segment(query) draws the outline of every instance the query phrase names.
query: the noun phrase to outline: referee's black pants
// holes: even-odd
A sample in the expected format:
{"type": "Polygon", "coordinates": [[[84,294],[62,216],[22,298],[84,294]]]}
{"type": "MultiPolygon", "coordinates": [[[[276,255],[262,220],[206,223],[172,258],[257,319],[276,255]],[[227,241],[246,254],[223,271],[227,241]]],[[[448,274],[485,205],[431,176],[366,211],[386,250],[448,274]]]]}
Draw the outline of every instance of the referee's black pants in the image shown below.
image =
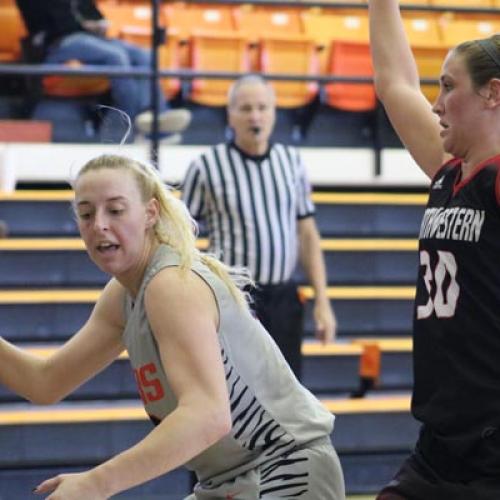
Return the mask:
{"type": "Polygon", "coordinates": [[[251,292],[253,299],[253,308],[256,316],[274,339],[297,378],[301,380],[302,360],[301,347],[303,334],[304,308],[298,294],[297,285],[293,281],[275,285],[257,285],[251,292]]]}

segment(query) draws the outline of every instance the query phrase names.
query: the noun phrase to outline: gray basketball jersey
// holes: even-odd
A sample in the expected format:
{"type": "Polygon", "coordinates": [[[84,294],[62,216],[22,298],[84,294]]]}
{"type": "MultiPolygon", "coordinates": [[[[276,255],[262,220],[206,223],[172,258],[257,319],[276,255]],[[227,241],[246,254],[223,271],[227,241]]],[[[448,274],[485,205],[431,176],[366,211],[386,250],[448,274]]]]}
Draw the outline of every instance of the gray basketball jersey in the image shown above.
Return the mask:
{"type": "MultiPolygon", "coordinates": [[[[253,318],[249,310],[236,302],[226,285],[201,262],[195,262],[192,268],[207,284],[213,292],[219,309],[220,319],[218,334],[230,401],[233,425],[230,433],[188,463],[187,467],[195,471],[200,481],[217,484],[304,444],[330,434],[333,428],[333,415],[307,390],[296,379],[273,340],[258,321],[253,318]]],[[[124,333],[124,340],[138,384],[140,394],[148,414],[154,423],[158,423],[176,408],[177,402],[162,366],[159,351],[147,318],[144,305],[144,291],[151,279],[164,268],[179,265],[179,256],[169,246],[161,245],[156,252],[145,273],[141,287],[134,303],[129,296],[126,301],[126,327],[124,333]]]]}

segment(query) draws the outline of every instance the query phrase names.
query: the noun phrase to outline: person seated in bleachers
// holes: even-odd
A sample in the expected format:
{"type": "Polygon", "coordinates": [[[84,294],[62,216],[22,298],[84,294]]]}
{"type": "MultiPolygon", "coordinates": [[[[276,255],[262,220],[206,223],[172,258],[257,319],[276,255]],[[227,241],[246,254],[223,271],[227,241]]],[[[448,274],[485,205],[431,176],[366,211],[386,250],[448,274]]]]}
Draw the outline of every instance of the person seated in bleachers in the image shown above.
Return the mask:
{"type": "Polygon", "coordinates": [[[6,222],[2,220],[0,220],[0,239],[5,238],[8,234],[8,227],[6,222]]]}
{"type": "MultiPolygon", "coordinates": [[[[151,68],[151,51],[120,39],[106,37],[108,22],[96,6],[93,0],[52,0],[48,3],[37,0],[16,0],[29,34],[28,41],[32,53],[36,53],[40,62],[61,64],[76,60],[84,64],[120,66],[124,69],[151,68]]],[[[151,86],[148,78],[121,77],[111,77],[110,81],[112,104],[126,113],[134,122],[136,131],[147,135],[151,130],[152,122],[151,103],[151,86]]],[[[163,133],[180,133],[187,127],[191,119],[190,112],[185,109],[170,109],[161,89],[158,85],[159,131],[163,133]]]]}

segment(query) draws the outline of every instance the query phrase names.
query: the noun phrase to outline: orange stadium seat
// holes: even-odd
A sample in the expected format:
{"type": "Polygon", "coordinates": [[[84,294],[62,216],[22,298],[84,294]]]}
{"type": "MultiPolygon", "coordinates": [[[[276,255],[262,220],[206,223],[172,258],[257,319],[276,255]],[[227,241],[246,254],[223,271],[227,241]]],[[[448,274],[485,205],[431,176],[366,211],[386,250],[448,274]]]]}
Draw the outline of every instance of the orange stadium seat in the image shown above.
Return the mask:
{"type": "MultiPolygon", "coordinates": [[[[346,2],[343,0],[328,0],[327,4],[328,3],[333,5],[338,4],[345,4],[346,2]]],[[[355,3],[363,5],[367,5],[368,4],[368,0],[353,0],[347,3],[354,3],[355,3]]]]}
{"type": "Polygon", "coordinates": [[[21,50],[20,39],[26,35],[26,31],[24,23],[16,6],[2,5],[0,7],[0,25],[2,30],[2,34],[0,37],[0,62],[11,62],[19,60],[21,56],[21,50]]]}
{"type": "Polygon", "coordinates": [[[361,12],[357,15],[338,15],[335,10],[329,9],[318,9],[314,8],[305,10],[301,15],[304,27],[304,31],[305,35],[315,40],[318,45],[322,45],[328,47],[332,40],[348,40],[353,41],[368,42],[369,36],[368,16],[366,12],[361,12]]]}
{"type": "MultiPolygon", "coordinates": [[[[439,79],[441,72],[442,65],[448,51],[443,47],[438,47],[434,48],[430,47],[414,47],[412,49],[416,60],[420,78],[427,79],[439,79]]],[[[422,91],[429,101],[433,104],[439,92],[439,85],[437,84],[421,84],[422,91]]]]}
{"type": "Polygon", "coordinates": [[[358,15],[364,12],[367,13],[366,7],[368,4],[368,0],[355,0],[349,3],[359,4],[361,7],[354,7],[336,6],[336,4],[345,4],[344,0],[327,0],[326,4],[331,4],[335,9],[336,13],[339,15],[358,15]]]}
{"type": "MultiPolygon", "coordinates": [[[[180,67],[180,54],[178,37],[175,34],[171,33],[167,37],[165,44],[160,46],[158,52],[158,66],[160,70],[178,70],[180,67]]],[[[181,89],[181,79],[176,77],[174,78],[161,78],[160,85],[164,93],[167,100],[171,100],[178,95],[181,89]]]]}
{"type": "Polygon", "coordinates": [[[355,41],[368,43],[369,37],[368,17],[366,12],[361,12],[357,14],[341,15],[337,14],[335,10],[327,9],[312,8],[304,11],[301,15],[306,36],[313,39],[317,46],[319,52],[321,73],[326,73],[329,60],[329,51],[333,40],[346,41],[355,41]]]}
{"type": "Polygon", "coordinates": [[[173,28],[181,41],[188,41],[194,31],[211,33],[230,32],[234,31],[234,25],[232,7],[227,5],[207,4],[196,4],[180,2],[166,3],[163,9],[168,30],[173,28]]]}
{"type": "MultiPolygon", "coordinates": [[[[421,78],[425,78],[438,79],[440,74],[443,61],[447,51],[444,47],[441,37],[437,20],[429,17],[413,17],[403,19],[404,27],[418,67],[421,78]]],[[[422,84],[422,91],[429,101],[432,102],[436,99],[440,87],[436,84],[422,84]]]]}
{"type": "Polygon", "coordinates": [[[447,7],[460,7],[483,8],[489,8],[494,7],[494,0],[430,0],[430,5],[434,6],[447,7]]]}
{"type": "Polygon", "coordinates": [[[442,42],[437,20],[426,17],[411,17],[413,18],[403,19],[404,26],[409,42],[412,47],[442,47],[442,42]]]}
{"type": "MultiPolygon", "coordinates": [[[[352,77],[373,77],[373,68],[369,45],[367,42],[345,41],[335,40],[331,43],[330,54],[330,61],[328,67],[328,74],[333,76],[352,77]]],[[[351,111],[365,111],[374,109],[376,105],[376,97],[373,83],[362,84],[350,83],[330,83],[325,85],[325,102],[329,105],[336,108],[351,111]]]]}
{"type": "MultiPolygon", "coordinates": [[[[42,85],[43,93],[48,96],[59,97],[78,97],[99,95],[108,91],[110,87],[109,79],[98,76],[83,77],[74,76],[48,75],[42,79],[42,85]]],[[[71,60],[66,63],[67,66],[75,68],[81,67],[82,63],[77,60],[71,60]]]]}
{"type": "MultiPolygon", "coordinates": [[[[293,37],[277,36],[262,36],[259,42],[259,69],[264,73],[310,75],[315,76],[319,74],[319,67],[315,44],[313,40],[302,36],[293,37]]],[[[275,88],[278,107],[291,108],[303,106],[311,102],[318,93],[319,87],[317,81],[297,81],[293,82],[281,81],[276,81],[272,84],[275,88]]]]}
{"type": "MultiPolygon", "coordinates": [[[[246,39],[238,35],[222,34],[194,33],[191,38],[191,70],[203,71],[250,72],[250,62],[248,45],[246,39]]],[[[227,93],[232,81],[230,80],[195,78],[192,82],[190,98],[195,103],[211,106],[222,106],[227,104],[227,93]]]]}
{"type": "MultiPolygon", "coordinates": [[[[143,45],[151,46],[151,37],[152,11],[150,3],[143,2],[129,3],[117,3],[111,0],[107,0],[99,3],[99,8],[105,17],[109,22],[108,36],[113,37],[126,39],[128,34],[140,34],[147,35],[137,40],[143,45]]],[[[158,17],[160,26],[165,26],[164,12],[160,9],[158,17]]]]}
{"type": "Polygon", "coordinates": [[[255,43],[260,35],[283,35],[288,36],[303,35],[303,30],[302,21],[300,15],[302,8],[280,6],[256,7],[249,4],[245,4],[238,8],[234,9],[235,28],[244,36],[255,43]]]}
{"type": "Polygon", "coordinates": [[[480,20],[474,19],[468,20],[443,17],[440,25],[441,33],[441,37],[445,46],[448,47],[452,47],[464,41],[468,40],[484,38],[492,35],[500,31],[500,16],[496,23],[493,19],[489,20],[480,20]]]}
{"type": "Polygon", "coordinates": [[[195,32],[209,34],[230,33],[234,33],[233,7],[229,5],[205,4],[196,4],[181,2],[165,3],[163,9],[168,33],[173,32],[179,38],[180,48],[180,61],[181,67],[188,67],[190,64],[190,49],[189,44],[191,35],[195,32]]]}

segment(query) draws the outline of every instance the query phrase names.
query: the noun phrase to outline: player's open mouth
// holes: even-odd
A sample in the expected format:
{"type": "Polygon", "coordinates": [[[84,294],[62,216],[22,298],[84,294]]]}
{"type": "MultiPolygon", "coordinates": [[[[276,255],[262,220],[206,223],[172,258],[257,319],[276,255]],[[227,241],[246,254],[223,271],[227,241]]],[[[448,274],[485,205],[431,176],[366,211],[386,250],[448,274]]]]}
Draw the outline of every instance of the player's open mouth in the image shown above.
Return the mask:
{"type": "Polygon", "coordinates": [[[108,242],[104,242],[106,243],[102,243],[98,244],[96,248],[98,252],[102,253],[106,253],[114,251],[118,249],[119,245],[108,242]]]}

